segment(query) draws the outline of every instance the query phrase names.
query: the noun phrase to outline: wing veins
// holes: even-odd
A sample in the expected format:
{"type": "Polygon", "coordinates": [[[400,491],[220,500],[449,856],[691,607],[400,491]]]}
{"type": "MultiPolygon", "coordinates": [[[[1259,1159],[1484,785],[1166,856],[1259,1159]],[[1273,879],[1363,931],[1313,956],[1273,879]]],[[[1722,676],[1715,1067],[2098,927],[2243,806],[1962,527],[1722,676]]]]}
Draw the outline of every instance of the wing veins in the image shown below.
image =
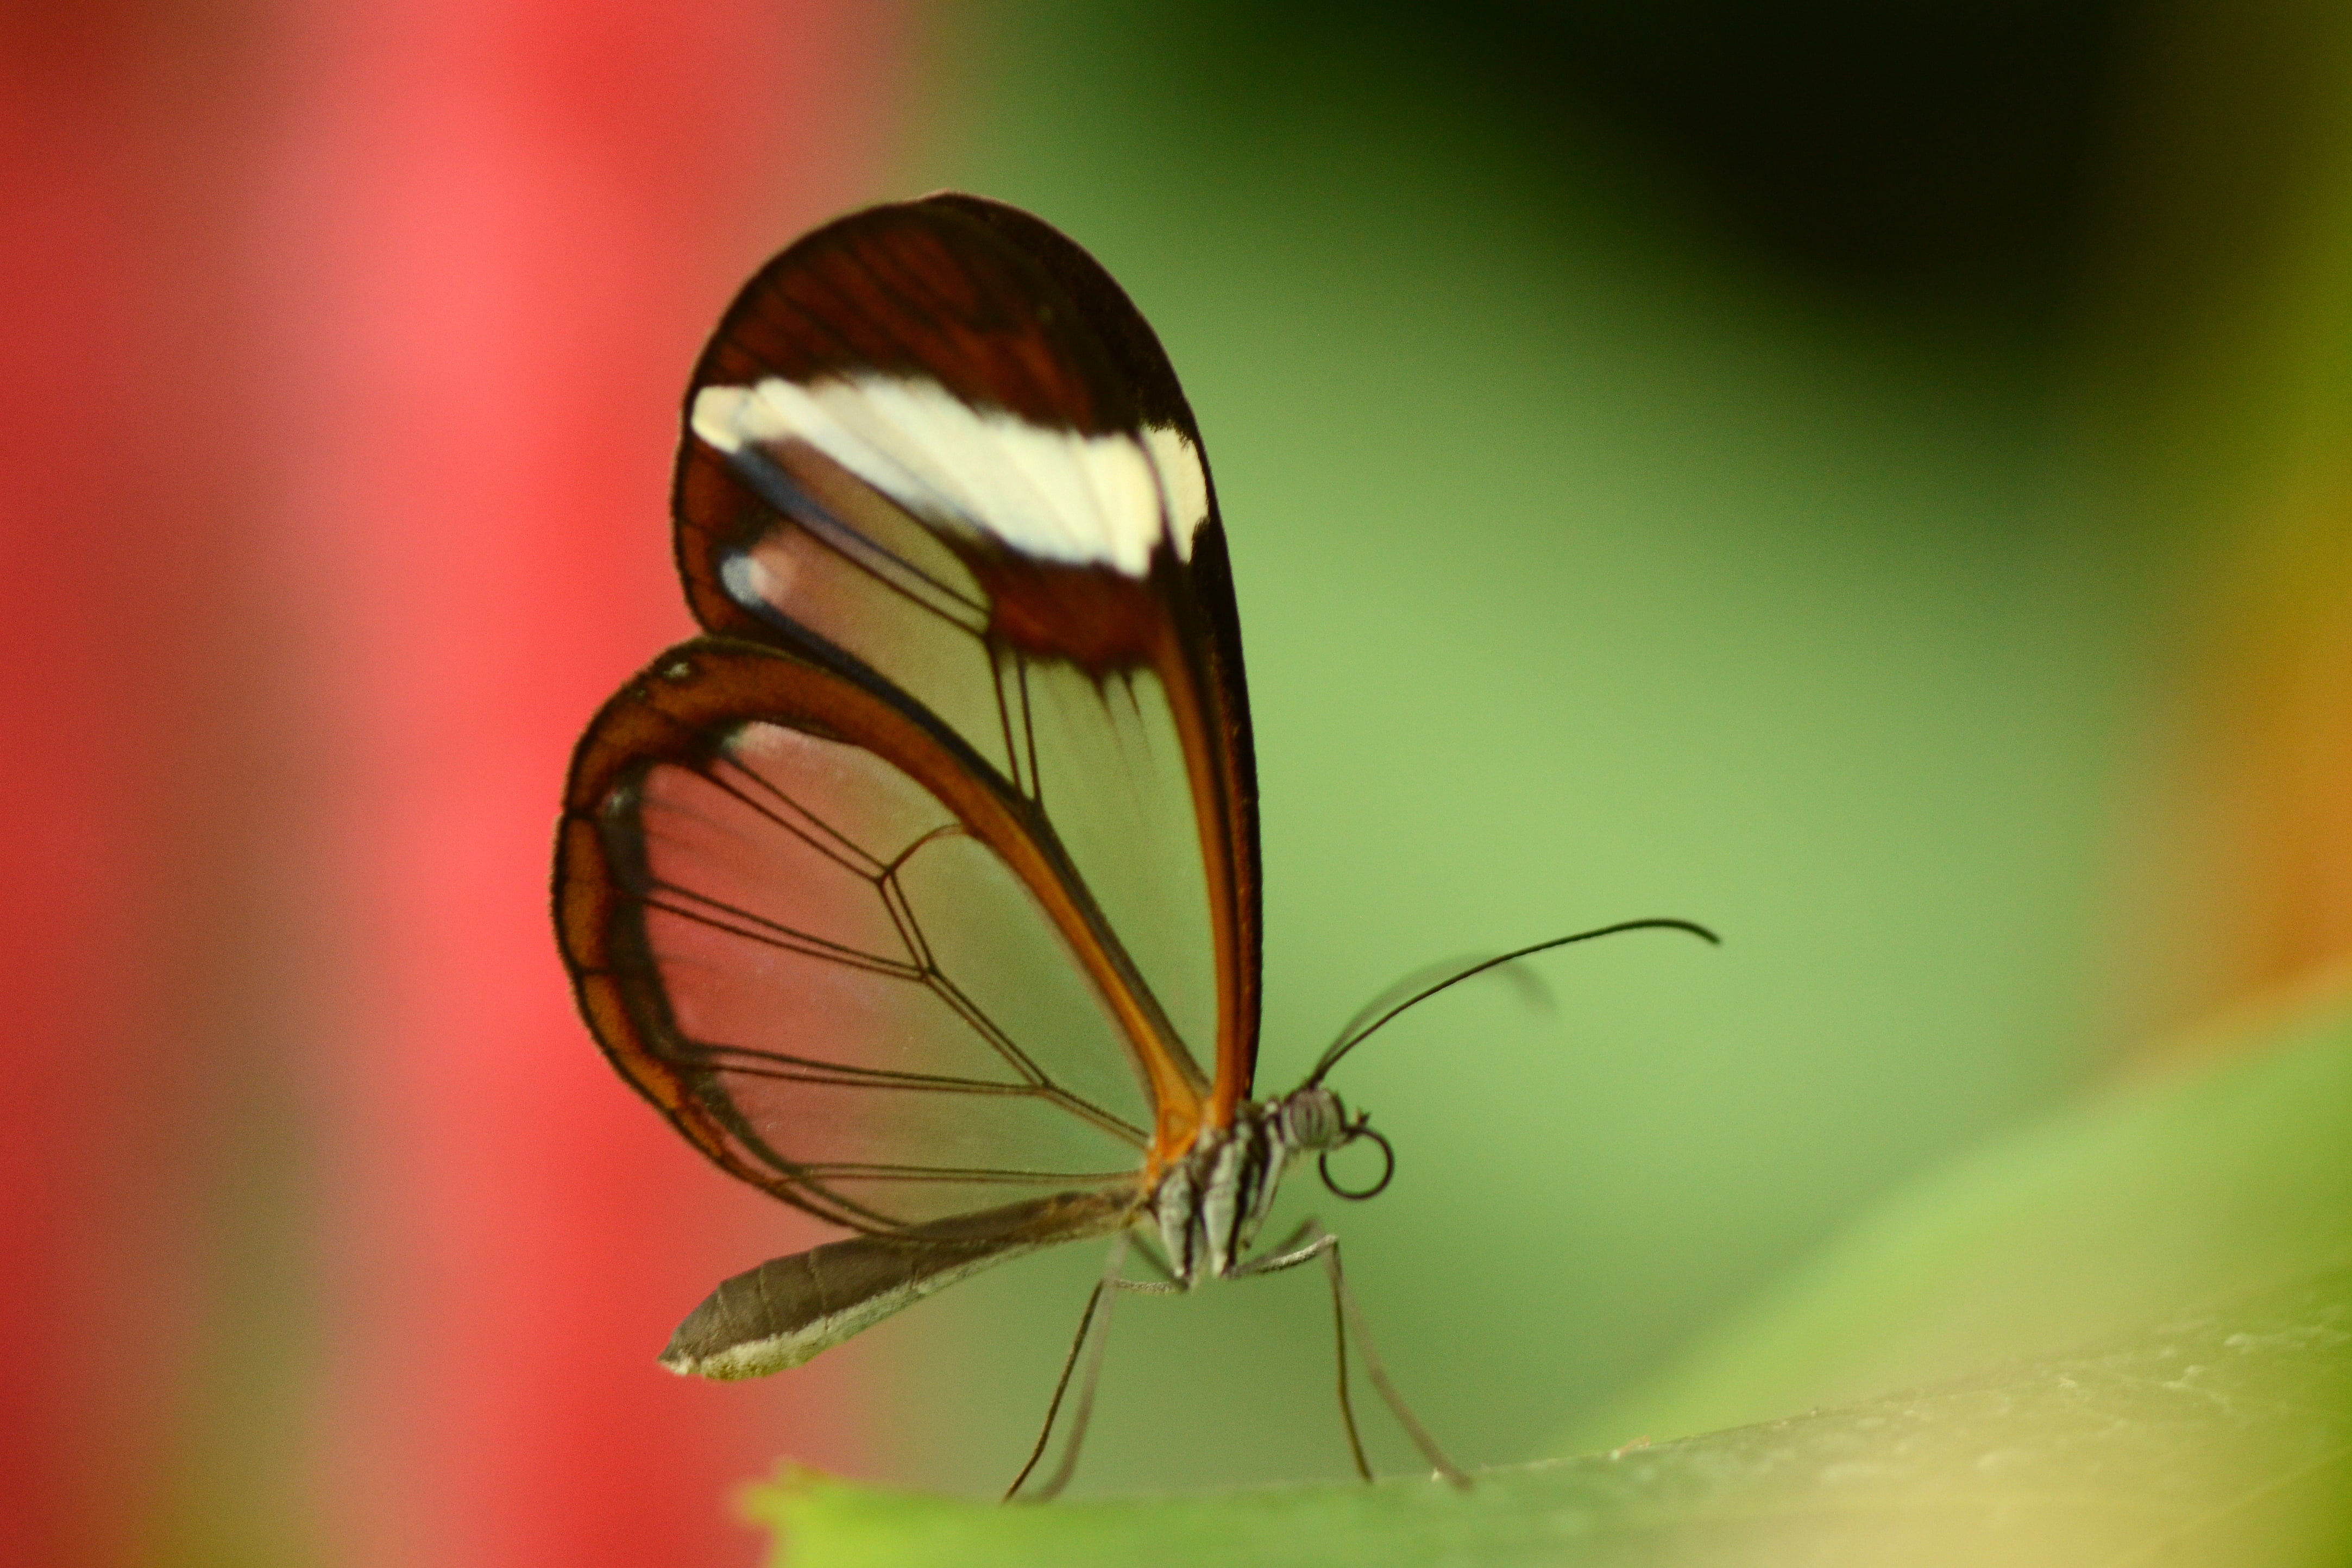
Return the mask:
{"type": "Polygon", "coordinates": [[[935,967],[927,972],[930,988],[1004,1054],[1016,1070],[1034,1075],[1034,1089],[1075,1114],[1124,1138],[1133,1137],[1141,1147],[1140,1133],[1123,1119],[1076,1093],[1035,1064],[1002,1029],[943,972],[935,967]]]}
{"type": "MultiPolygon", "coordinates": [[[[920,923],[898,878],[898,869],[925,843],[956,830],[945,827],[909,846],[884,875],[885,904],[919,959],[926,984],[1015,1070],[1032,1083],[1067,1094],[1027,1053],[949,977],[938,963],[920,930],[920,923]]],[[[1068,1096],[1095,1116],[1108,1117],[1108,1113],[1074,1096],[1068,1096]]]]}
{"type": "Polygon", "coordinates": [[[1038,768],[1034,720],[1034,708],[1028,685],[1028,667],[1026,658],[1016,652],[1013,656],[1020,694],[1024,732],[1027,753],[1030,789],[1028,792],[1032,801],[1043,810],[1042,779],[1038,768]]]}
{"type": "Polygon", "coordinates": [[[898,881],[895,866],[881,878],[879,884],[886,910],[923,974],[937,973],[936,962],[917,922],[911,904],[898,881]]]}
{"type": "Polygon", "coordinates": [[[854,1200],[801,1175],[803,1166],[780,1154],[728,1097],[716,1105],[706,1105],[747,1154],[773,1173],[784,1194],[819,1217],[856,1229],[897,1230],[910,1223],[854,1200]]]}
{"type": "Polygon", "coordinates": [[[1076,1115],[1120,1136],[1140,1140],[1139,1133],[1120,1117],[1073,1092],[1043,1069],[954,982],[938,964],[921,933],[919,919],[897,880],[897,866],[933,834],[905,852],[883,880],[886,904],[921,964],[921,976],[928,987],[984,1040],[1015,1071],[1076,1115]]]}
{"type": "MultiPolygon", "coordinates": [[[[1033,1085],[1052,1086],[1051,1077],[1037,1067],[1015,1041],[965,997],[940,967],[920,931],[920,923],[898,882],[896,863],[884,879],[886,905],[911,940],[910,946],[921,961],[920,976],[928,987],[982,1038],[1002,1059],[1033,1085]]],[[[905,852],[910,856],[920,841],[905,852]]]]}
{"type": "MultiPolygon", "coordinates": [[[[757,447],[748,444],[724,456],[730,467],[747,479],[764,502],[785,522],[801,528],[846,562],[940,618],[971,633],[981,634],[987,625],[989,610],[874,539],[835,514],[757,447]]],[[[854,473],[853,481],[866,486],[902,511],[908,509],[854,473]]],[[[918,527],[930,526],[909,511],[918,527]]]]}
{"type": "Polygon", "coordinates": [[[1013,1084],[822,1062],[770,1052],[752,1052],[744,1048],[702,1044],[694,1063],[712,1071],[776,1082],[800,1082],[824,1086],[1043,1099],[1139,1149],[1149,1142],[1143,1131],[1053,1082],[1013,1084]],[[806,1071],[761,1067],[719,1058],[757,1054],[805,1066],[806,1071]]]}
{"type": "Polygon", "coordinates": [[[729,757],[723,762],[733,772],[751,780],[765,792],[864,863],[847,861],[792,820],[776,812],[709,769],[698,770],[713,785],[757,814],[797,838],[828,860],[868,882],[877,882],[886,869],[884,863],[803,805],[766,776],[729,757]]]}
{"type": "Polygon", "coordinates": [[[715,1071],[783,1082],[821,1082],[842,1087],[866,1087],[1034,1097],[1049,1092],[1051,1086],[962,1078],[821,1061],[750,1048],[697,1042],[703,1054],[697,1061],[715,1071]],[[763,1059],[758,1064],[745,1058],[763,1059]]]}
{"type": "Polygon", "coordinates": [[[802,1168],[831,1179],[867,1179],[1014,1184],[1061,1183],[1087,1186],[1109,1186],[1135,1179],[1133,1171],[1069,1173],[992,1167],[966,1168],[902,1166],[885,1163],[860,1165],[835,1163],[805,1166],[802,1168]]]}
{"type": "Polygon", "coordinates": [[[1034,1087],[1055,1087],[1053,1079],[1034,1063],[1012,1038],[965,996],[943,972],[933,966],[925,971],[926,985],[938,996],[1034,1087]]]}
{"type": "Polygon", "coordinates": [[[788,927],[683,887],[665,883],[658,886],[760,929],[749,929],[700,910],[650,897],[641,900],[644,906],[778,949],[830,961],[900,979],[919,980],[927,970],[858,950],[788,927]]]}
{"type": "Polygon", "coordinates": [[[1133,1126],[1118,1116],[1101,1108],[1057,1083],[1048,1083],[1044,1094],[1066,1110],[1141,1150],[1147,1146],[1150,1140],[1144,1130],[1133,1126]]]}
{"type": "Polygon", "coordinates": [[[1015,656],[993,637],[986,642],[991,663],[992,681],[1006,756],[1015,789],[1027,793],[1023,774],[1023,757],[1013,737],[1008,685],[1008,664],[1015,656]]]}

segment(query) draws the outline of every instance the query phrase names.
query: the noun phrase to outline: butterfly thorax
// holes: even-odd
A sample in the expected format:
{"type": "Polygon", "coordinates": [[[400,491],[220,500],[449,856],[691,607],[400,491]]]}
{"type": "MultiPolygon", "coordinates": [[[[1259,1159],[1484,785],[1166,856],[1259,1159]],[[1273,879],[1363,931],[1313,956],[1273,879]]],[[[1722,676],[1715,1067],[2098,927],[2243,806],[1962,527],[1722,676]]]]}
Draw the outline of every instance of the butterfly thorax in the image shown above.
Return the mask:
{"type": "Polygon", "coordinates": [[[1273,1206],[1283,1173],[1299,1155],[1337,1148],[1347,1134],[1346,1115],[1336,1094],[1311,1084],[1276,1101],[1244,1103],[1229,1128],[1205,1130],[1186,1156],[1168,1168],[1152,1196],[1151,1214],[1176,1281],[1188,1288],[1204,1278],[1229,1276],[1243,1258],[1273,1206]]]}

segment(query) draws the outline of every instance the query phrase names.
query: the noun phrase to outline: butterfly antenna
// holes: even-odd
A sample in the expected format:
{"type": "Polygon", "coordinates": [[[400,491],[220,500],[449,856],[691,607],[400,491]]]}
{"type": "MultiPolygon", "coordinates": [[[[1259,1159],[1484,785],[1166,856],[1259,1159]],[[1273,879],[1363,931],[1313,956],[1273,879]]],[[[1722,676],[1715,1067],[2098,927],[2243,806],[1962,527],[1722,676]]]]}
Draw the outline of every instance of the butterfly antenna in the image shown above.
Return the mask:
{"type": "Polygon", "coordinates": [[[1693,922],[1672,918],[1647,918],[1623,922],[1542,942],[1469,964],[1421,988],[1359,1028],[1350,1024],[1324,1053],[1305,1082],[1305,1086],[1317,1086],[1347,1053],[1365,1039],[1411,1008],[1455,985],[1498,967],[1551,949],[1621,933],[1649,929],[1678,930],[1719,946],[1722,939],[1710,929],[1693,922]]]}

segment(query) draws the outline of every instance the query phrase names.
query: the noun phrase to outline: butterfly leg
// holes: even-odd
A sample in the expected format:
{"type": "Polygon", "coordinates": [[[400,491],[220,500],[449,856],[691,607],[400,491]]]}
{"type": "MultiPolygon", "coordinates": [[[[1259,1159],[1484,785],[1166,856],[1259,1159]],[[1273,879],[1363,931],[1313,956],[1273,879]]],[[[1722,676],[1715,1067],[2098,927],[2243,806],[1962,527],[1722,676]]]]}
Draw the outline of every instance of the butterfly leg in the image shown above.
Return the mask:
{"type": "Polygon", "coordinates": [[[1121,1288],[1147,1294],[1178,1293],[1183,1289],[1171,1266],[1149,1241],[1139,1235],[1130,1237],[1134,1254],[1165,1284],[1165,1289],[1157,1289],[1150,1281],[1120,1281],[1121,1288]]]}
{"type": "MultiPolygon", "coordinates": [[[[1012,1501],[1042,1459],[1066,1395],[1099,1309],[1102,1320],[1087,1360],[1072,1425],[1060,1462],[1053,1475],[1031,1497],[1033,1500],[1047,1500],[1059,1493],[1071,1479],[1089,1419],[1107,1345],[1111,1298],[1116,1290],[1145,1294],[1178,1294],[1183,1287],[1172,1281],[1140,1281],[1123,1279],[1122,1273],[1132,1241],[1124,1232],[1113,1240],[1104,1275],[1090,1293],[1032,1453],[1001,1500],[1012,1501]]],[[[1159,1268],[1159,1260],[1147,1254],[1147,1260],[1159,1268]]]]}
{"type": "Polygon", "coordinates": [[[1346,1282],[1340,1260],[1339,1239],[1309,1218],[1276,1250],[1248,1261],[1234,1270],[1234,1277],[1278,1272],[1321,1258],[1332,1291],[1338,1353],[1338,1393],[1344,1423],[1359,1474],[1368,1482],[1372,1479],[1352,1413],[1348,1385],[1347,1352],[1350,1326],[1369,1377],[1432,1468],[1450,1483],[1465,1490],[1471,1485],[1468,1476],[1447,1458],[1389,1380],[1359,1304],[1346,1282]]]}
{"type": "Polygon", "coordinates": [[[1319,1247],[1305,1245],[1310,1237],[1322,1235],[1318,1221],[1311,1216],[1305,1219],[1280,1243],[1256,1259],[1246,1261],[1235,1272],[1237,1277],[1243,1274],[1280,1271],[1311,1260],[1319,1254],[1319,1247]]]}
{"type": "MultiPolygon", "coordinates": [[[[1327,1233],[1320,1233],[1317,1221],[1310,1216],[1274,1249],[1234,1269],[1234,1278],[1277,1272],[1301,1265],[1335,1251],[1338,1239],[1327,1233]],[[1318,1236],[1315,1241],[1302,1245],[1310,1235],[1318,1236]]],[[[1334,1296],[1335,1330],[1338,1347],[1337,1377],[1338,1400],[1353,1461],[1360,1478],[1369,1483],[1373,1479],[1352,1409],[1349,1383],[1347,1346],[1347,1320],[1334,1296]]]]}
{"type": "Polygon", "coordinates": [[[1089,1294],[1078,1328],[1064,1364],[1043,1425],[1032,1451],[1001,1501],[1012,1502],[1043,1458],[1081,1350],[1085,1344],[1097,1308],[1105,1293],[1105,1286],[1099,1281],[1089,1294]]]}

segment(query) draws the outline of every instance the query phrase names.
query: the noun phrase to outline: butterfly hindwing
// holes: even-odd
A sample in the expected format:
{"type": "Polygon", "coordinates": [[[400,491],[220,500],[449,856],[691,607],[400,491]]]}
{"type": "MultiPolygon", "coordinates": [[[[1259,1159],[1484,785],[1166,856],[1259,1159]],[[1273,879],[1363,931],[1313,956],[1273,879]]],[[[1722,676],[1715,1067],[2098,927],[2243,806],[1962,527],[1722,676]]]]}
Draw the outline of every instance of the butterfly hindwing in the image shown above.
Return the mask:
{"type": "Polygon", "coordinates": [[[608,704],[580,745],[568,793],[556,874],[559,931],[584,1012],[615,1063],[688,1137],[731,1172],[824,1218],[867,1231],[888,1231],[1056,1192],[1133,1190],[1154,1124],[1149,1072],[1130,1045],[1150,1025],[1105,1003],[1127,989],[1106,953],[1069,939],[1087,921],[1034,893],[1069,880],[1020,819],[1024,805],[977,779],[950,738],[837,674],[772,648],[713,639],[671,650],[608,704]]]}

